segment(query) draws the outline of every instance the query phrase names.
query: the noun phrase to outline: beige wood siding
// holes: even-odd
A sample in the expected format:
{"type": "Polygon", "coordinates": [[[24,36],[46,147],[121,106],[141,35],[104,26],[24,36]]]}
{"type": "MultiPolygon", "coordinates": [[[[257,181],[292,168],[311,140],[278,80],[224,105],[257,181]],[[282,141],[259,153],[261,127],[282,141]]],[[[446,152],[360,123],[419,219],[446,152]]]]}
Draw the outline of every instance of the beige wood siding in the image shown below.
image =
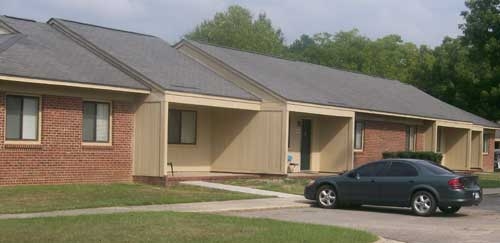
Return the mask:
{"type": "Polygon", "coordinates": [[[426,151],[435,151],[436,149],[435,142],[436,138],[436,134],[437,132],[435,122],[431,121],[425,121],[423,125],[423,150],[426,151]]]}
{"type": "Polygon", "coordinates": [[[443,150],[444,158],[444,165],[452,169],[459,170],[463,170],[467,169],[468,161],[468,138],[469,138],[468,134],[469,130],[465,129],[457,128],[444,127],[443,131],[444,145],[444,152],[443,150]]]}
{"type": "Polygon", "coordinates": [[[350,125],[351,118],[322,118],[318,120],[319,134],[319,146],[320,156],[319,171],[326,172],[338,172],[348,170],[352,167],[352,161],[353,149],[351,137],[351,123],[350,125]]]}
{"type": "Polygon", "coordinates": [[[214,109],[200,107],[176,105],[171,103],[169,108],[174,109],[196,111],[197,115],[196,144],[192,145],[184,144],[168,144],[168,161],[173,163],[175,171],[211,171],[212,155],[212,110],[214,109]]]}
{"type": "Polygon", "coordinates": [[[481,132],[479,131],[472,131],[471,138],[471,158],[470,167],[473,168],[481,168],[482,156],[482,147],[481,143],[482,139],[481,132]]]}
{"type": "Polygon", "coordinates": [[[214,110],[212,123],[213,131],[212,135],[213,157],[212,171],[248,172],[255,173],[282,174],[284,166],[282,164],[284,152],[282,150],[285,136],[282,136],[283,127],[283,113],[278,111],[265,111],[261,112],[223,109],[214,110]]]}
{"type": "Polygon", "coordinates": [[[162,120],[161,111],[162,107],[161,102],[155,102],[153,103],[143,103],[137,110],[135,118],[135,134],[134,157],[134,175],[145,176],[163,176],[161,161],[161,130],[162,120]]]}

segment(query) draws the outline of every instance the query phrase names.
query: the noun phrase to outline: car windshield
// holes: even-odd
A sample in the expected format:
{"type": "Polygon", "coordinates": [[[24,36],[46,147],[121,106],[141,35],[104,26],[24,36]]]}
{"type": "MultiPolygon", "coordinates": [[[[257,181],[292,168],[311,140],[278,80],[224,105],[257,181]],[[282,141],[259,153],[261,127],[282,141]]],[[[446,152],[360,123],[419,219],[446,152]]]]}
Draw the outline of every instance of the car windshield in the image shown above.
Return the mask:
{"type": "Polygon", "coordinates": [[[445,167],[442,166],[434,163],[433,162],[423,161],[420,164],[422,168],[423,169],[431,174],[436,175],[449,175],[454,174],[454,172],[445,167]]]}

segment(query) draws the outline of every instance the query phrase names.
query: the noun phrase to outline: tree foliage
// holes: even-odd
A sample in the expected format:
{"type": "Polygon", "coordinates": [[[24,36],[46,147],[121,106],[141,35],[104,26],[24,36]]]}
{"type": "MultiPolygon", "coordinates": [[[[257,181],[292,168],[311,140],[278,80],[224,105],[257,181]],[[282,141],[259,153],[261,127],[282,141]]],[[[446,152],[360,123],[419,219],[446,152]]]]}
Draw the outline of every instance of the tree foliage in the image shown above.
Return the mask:
{"type": "Polygon", "coordinates": [[[259,14],[255,20],[249,10],[236,5],[230,6],[226,12],[216,13],[213,19],[207,20],[196,27],[195,30],[185,36],[186,38],[224,46],[232,47],[244,50],[276,54],[277,55],[282,54],[284,47],[284,38],[280,29],[275,29],[272,25],[271,20],[267,18],[265,14],[259,14]]]}
{"type": "Polygon", "coordinates": [[[424,45],[418,46],[410,42],[406,42],[398,35],[389,35],[373,40],[363,35],[356,29],[334,33],[318,33],[311,36],[304,34],[287,46],[284,42],[284,38],[280,29],[274,27],[270,19],[264,14],[259,14],[255,20],[250,11],[239,6],[232,6],[225,12],[216,14],[213,19],[205,21],[196,27],[194,31],[186,35],[187,38],[240,49],[281,56],[292,59],[398,80],[411,84],[444,101],[471,112],[493,120],[500,120],[500,0],[466,0],[465,5],[468,9],[460,13],[466,22],[458,27],[463,31],[463,36],[455,38],[445,37],[441,45],[433,48],[424,45]]]}

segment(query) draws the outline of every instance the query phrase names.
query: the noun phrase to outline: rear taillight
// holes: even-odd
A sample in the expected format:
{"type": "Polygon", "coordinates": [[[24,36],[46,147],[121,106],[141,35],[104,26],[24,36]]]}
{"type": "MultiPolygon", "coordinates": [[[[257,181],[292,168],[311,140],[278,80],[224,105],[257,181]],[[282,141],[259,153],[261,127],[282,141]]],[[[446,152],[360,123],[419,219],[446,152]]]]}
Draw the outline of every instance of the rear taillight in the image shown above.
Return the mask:
{"type": "Polygon", "coordinates": [[[452,189],[464,189],[464,185],[460,180],[459,178],[455,178],[448,181],[449,188],[450,187],[452,189]]]}

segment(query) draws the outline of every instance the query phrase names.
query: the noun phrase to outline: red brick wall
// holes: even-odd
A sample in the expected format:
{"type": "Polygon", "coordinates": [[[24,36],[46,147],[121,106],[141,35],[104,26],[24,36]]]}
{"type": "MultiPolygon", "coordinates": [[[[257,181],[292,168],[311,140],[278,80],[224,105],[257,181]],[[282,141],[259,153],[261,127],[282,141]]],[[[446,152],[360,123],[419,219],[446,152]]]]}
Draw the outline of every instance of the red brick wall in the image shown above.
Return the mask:
{"type": "MultiPolygon", "coordinates": [[[[371,161],[382,159],[382,153],[386,151],[401,151],[405,150],[406,130],[407,125],[395,123],[378,121],[365,121],[364,142],[363,151],[354,153],[354,165],[355,167],[371,161]]],[[[417,152],[423,150],[423,132],[421,127],[417,128],[416,148],[417,152]]]]}
{"type": "Polygon", "coordinates": [[[494,158],[494,149],[495,151],[494,144],[494,140],[495,138],[494,133],[492,134],[490,134],[489,143],[489,153],[487,154],[483,154],[483,170],[489,172],[493,172],[494,168],[493,166],[494,158]]]}
{"type": "Polygon", "coordinates": [[[130,104],[117,102],[113,102],[112,112],[112,146],[99,147],[82,146],[82,99],[73,97],[43,96],[42,100],[41,145],[22,146],[5,144],[4,140],[5,133],[4,129],[5,115],[5,95],[0,93],[0,185],[19,184],[47,184],[70,183],[94,183],[128,181],[132,181],[132,147],[133,125],[133,112],[130,104]]]}

